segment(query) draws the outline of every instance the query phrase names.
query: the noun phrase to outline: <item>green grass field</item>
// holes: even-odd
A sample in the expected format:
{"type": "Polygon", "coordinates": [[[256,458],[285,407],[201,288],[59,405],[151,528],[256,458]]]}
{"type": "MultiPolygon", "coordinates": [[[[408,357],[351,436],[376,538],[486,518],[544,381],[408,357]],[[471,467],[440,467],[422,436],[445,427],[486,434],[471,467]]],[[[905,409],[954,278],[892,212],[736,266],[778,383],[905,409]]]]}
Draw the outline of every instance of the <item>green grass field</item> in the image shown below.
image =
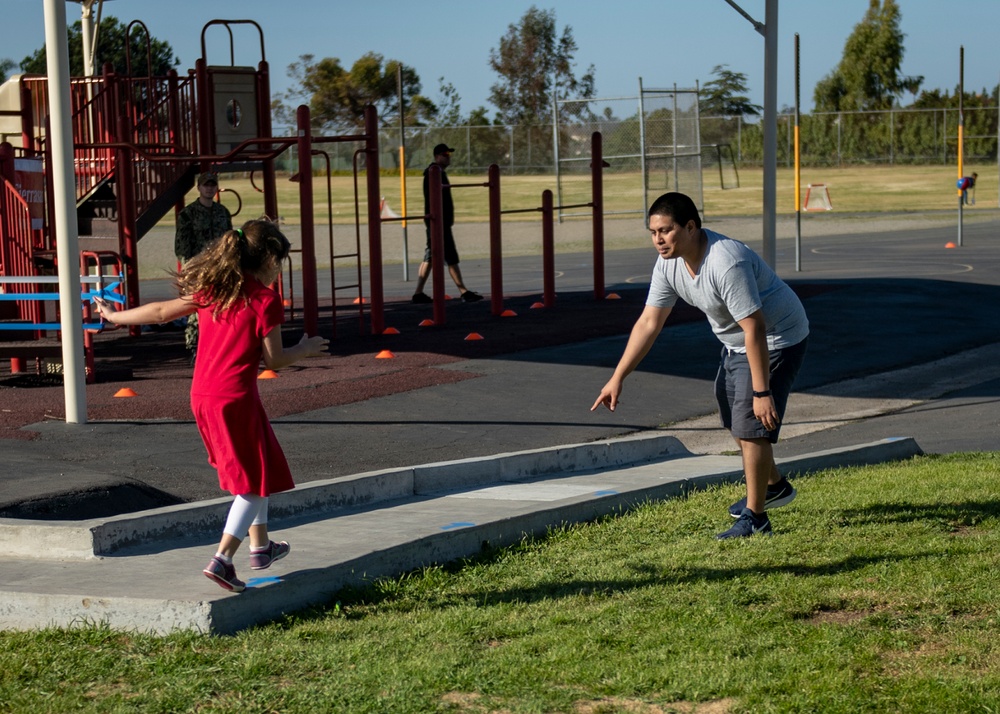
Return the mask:
{"type": "MultiPolygon", "coordinates": [[[[808,184],[827,184],[834,213],[914,213],[957,209],[956,169],[952,166],[879,166],[839,168],[811,168],[801,171],[800,184],[803,197],[808,184]]],[[[705,213],[709,216],[759,216],[762,209],[762,170],[741,169],[739,188],[721,190],[717,173],[706,169],[704,181],[705,213]]],[[[501,178],[502,210],[538,208],[543,190],[551,189],[559,201],[555,176],[517,176],[501,178]]],[[[637,174],[613,174],[609,169],[604,182],[605,209],[608,215],[620,212],[642,215],[641,177],[637,174]]],[[[456,219],[467,222],[483,222],[488,214],[487,189],[480,187],[455,188],[456,219]]],[[[354,223],[354,178],[336,175],[330,181],[335,224],[354,223]]],[[[222,176],[222,188],[237,191],[243,204],[240,216],[243,220],[263,214],[262,196],[245,176],[222,176]]],[[[997,182],[989,177],[996,173],[986,166],[965,166],[966,173],[979,172],[977,206],[967,207],[970,212],[997,209],[997,182]]],[[[281,176],[277,180],[281,218],[290,225],[300,223],[298,185],[281,176]]],[[[787,168],[779,168],[777,184],[778,214],[795,213],[794,172],[787,168]]],[[[573,176],[565,180],[561,201],[565,205],[590,202],[590,176],[573,176]]],[[[393,211],[402,214],[401,189],[399,175],[386,175],[381,177],[381,192],[393,211]]],[[[325,175],[314,178],[314,198],[317,221],[327,222],[327,180],[325,175]]],[[[407,175],[407,199],[409,214],[422,213],[421,175],[407,175]]],[[[487,177],[451,174],[453,184],[483,183],[487,177]]],[[[505,215],[504,221],[538,220],[538,213],[505,215]]],[[[235,211],[238,200],[223,193],[224,203],[235,211]]],[[[362,223],[366,221],[366,208],[361,206],[362,223]]],[[[161,223],[172,226],[172,214],[161,223]]],[[[363,201],[364,180],[359,180],[363,201]]],[[[655,198],[660,189],[651,192],[655,198]]],[[[187,201],[196,197],[193,191],[187,201]]]]}
{"type": "Polygon", "coordinates": [[[526,713],[621,714],[781,712],[870,713],[997,712],[1000,699],[1000,509],[995,486],[1000,475],[1000,452],[920,457],[901,463],[829,471],[796,480],[800,498],[771,516],[778,534],[735,543],[714,541],[713,535],[729,525],[726,508],[742,491],[735,485],[693,494],[690,498],[646,505],[624,515],[552,531],[550,536],[445,567],[435,567],[332,596],[329,605],[227,638],[182,634],[161,638],[91,626],[29,633],[0,632],[0,710],[7,712],[247,712],[526,713]]]}

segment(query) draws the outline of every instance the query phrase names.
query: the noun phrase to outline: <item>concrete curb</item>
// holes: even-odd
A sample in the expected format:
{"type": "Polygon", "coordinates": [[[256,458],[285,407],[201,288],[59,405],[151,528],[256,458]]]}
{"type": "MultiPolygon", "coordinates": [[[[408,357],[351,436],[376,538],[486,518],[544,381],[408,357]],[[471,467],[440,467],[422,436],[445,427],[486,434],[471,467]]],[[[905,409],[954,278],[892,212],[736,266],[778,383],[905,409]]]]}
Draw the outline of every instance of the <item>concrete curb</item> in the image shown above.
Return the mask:
{"type": "MultiPolygon", "coordinates": [[[[317,516],[328,517],[331,511],[369,506],[423,494],[558,473],[570,473],[590,469],[610,468],[689,453],[676,438],[655,433],[636,435],[612,440],[569,445],[422,465],[403,469],[390,469],[307,483],[277,497],[270,504],[270,521],[275,524],[317,516]]],[[[11,556],[71,559],[118,554],[131,548],[154,549],[159,545],[168,547],[177,541],[205,536],[216,536],[232,502],[230,496],[209,500],[84,521],[58,521],[0,518],[0,538],[11,556]]]]}
{"type": "MultiPolygon", "coordinates": [[[[288,571],[281,564],[269,576],[249,579],[247,590],[237,597],[207,584],[190,566],[204,555],[204,545],[178,541],[156,553],[128,553],[55,562],[12,558],[0,565],[0,628],[23,629],[101,622],[118,629],[160,633],[188,630],[226,634],[311,606],[325,604],[342,588],[481,553],[484,547],[505,547],[530,536],[542,536],[552,527],[620,513],[645,502],[683,496],[692,491],[742,479],[742,466],[738,456],[697,456],[676,448],[674,439],[654,436],[503,455],[489,465],[478,459],[424,467],[433,475],[423,485],[450,483],[451,488],[324,514],[289,526],[283,534],[309,555],[306,566],[288,571]],[[479,477],[471,487],[463,481],[474,466],[501,474],[494,482],[479,477]],[[581,466],[603,464],[568,472],[556,469],[557,464],[581,466]],[[623,458],[638,458],[637,464],[616,463],[623,458]],[[177,575],[165,580],[164,572],[177,575]]],[[[786,473],[796,473],[906,459],[923,453],[913,438],[897,438],[787,458],[781,462],[786,473]]]]}

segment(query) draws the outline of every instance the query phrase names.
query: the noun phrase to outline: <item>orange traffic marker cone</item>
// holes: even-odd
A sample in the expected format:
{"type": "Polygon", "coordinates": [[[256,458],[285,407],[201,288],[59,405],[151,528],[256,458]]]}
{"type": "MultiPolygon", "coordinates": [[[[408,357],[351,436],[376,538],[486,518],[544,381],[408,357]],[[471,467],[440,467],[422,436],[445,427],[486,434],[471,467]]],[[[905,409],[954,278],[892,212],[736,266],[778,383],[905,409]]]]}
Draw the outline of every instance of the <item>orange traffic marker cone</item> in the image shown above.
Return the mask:
{"type": "Polygon", "coordinates": [[[537,309],[544,308],[544,303],[542,302],[534,302],[530,307],[530,309],[537,309]]]}
{"type": "Polygon", "coordinates": [[[957,247],[957,245],[953,242],[947,242],[944,247],[947,249],[952,249],[957,247]]]}
{"type": "Polygon", "coordinates": [[[502,317],[511,317],[518,316],[516,312],[510,309],[506,309],[499,315],[502,317]]]}
{"type": "Polygon", "coordinates": [[[616,293],[609,293],[606,297],[605,299],[612,300],[617,300],[621,299],[620,295],[616,293]]]}
{"type": "Polygon", "coordinates": [[[363,297],[358,297],[353,300],[353,304],[357,305],[360,304],[364,304],[369,303],[367,299],[363,297]]]}
{"type": "Polygon", "coordinates": [[[291,305],[291,301],[288,299],[284,299],[283,302],[283,306],[286,307],[290,307],[291,305]]]}
{"type": "Polygon", "coordinates": [[[400,334],[399,330],[393,327],[388,327],[383,330],[382,335],[393,335],[400,334]]]}
{"type": "Polygon", "coordinates": [[[481,334],[473,332],[468,335],[464,338],[466,342],[467,341],[482,340],[485,338],[481,334]]]}
{"type": "Polygon", "coordinates": [[[138,396],[136,392],[130,388],[122,388],[115,393],[113,397],[122,398],[134,397],[138,396]]]}
{"type": "Polygon", "coordinates": [[[258,379],[273,379],[278,378],[279,375],[273,370],[265,369],[258,375],[258,379]]]}
{"type": "Polygon", "coordinates": [[[388,359],[395,358],[395,355],[391,351],[386,349],[387,350],[382,350],[376,355],[376,359],[388,359]]]}
{"type": "Polygon", "coordinates": [[[419,324],[419,326],[425,327],[429,326],[433,326],[435,324],[433,320],[429,319],[423,319],[419,324]]]}

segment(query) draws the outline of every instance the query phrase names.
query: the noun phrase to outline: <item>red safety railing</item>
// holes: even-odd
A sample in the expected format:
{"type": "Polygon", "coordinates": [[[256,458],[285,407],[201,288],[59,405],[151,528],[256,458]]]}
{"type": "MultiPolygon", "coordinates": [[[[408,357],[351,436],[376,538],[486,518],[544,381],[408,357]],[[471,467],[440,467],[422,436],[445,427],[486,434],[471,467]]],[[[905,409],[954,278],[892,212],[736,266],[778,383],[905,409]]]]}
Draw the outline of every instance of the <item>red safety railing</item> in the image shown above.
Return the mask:
{"type": "MultiPolygon", "coordinates": [[[[28,276],[36,274],[32,259],[33,248],[32,244],[38,232],[31,229],[31,218],[28,205],[12,183],[0,175],[0,275],[9,276],[28,276]]],[[[41,314],[38,302],[17,300],[16,304],[21,318],[33,322],[39,322],[41,314]]]]}
{"type": "MultiPolygon", "coordinates": [[[[115,150],[106,146],[118,140],[143,147],[148,154],[165,154],[181,156],[197,154],[197,122],[195,108],[195,84],[193,74],[180,80],[174,71],[167,77],[121,77],[107,70],[103,77],[72,79],[70,84],[76,189],[76,200],[81,201],[113,174],[116,166],[115,150]],[[127,119],[123,129],[122,117],[127,119]]],[[[135,213],[140,214],[185,172],[186,164],[151,163],[135,154],[132,159],[132,177],[136,191],[135,213]]],[[[30,122],[33,128],[32,147],[37,153],[44,153],[46,148],[44,124],[49,112],[49,96],[47,79],[43,77],[26,77],[22,79],[30,97],[30,122]]]]}

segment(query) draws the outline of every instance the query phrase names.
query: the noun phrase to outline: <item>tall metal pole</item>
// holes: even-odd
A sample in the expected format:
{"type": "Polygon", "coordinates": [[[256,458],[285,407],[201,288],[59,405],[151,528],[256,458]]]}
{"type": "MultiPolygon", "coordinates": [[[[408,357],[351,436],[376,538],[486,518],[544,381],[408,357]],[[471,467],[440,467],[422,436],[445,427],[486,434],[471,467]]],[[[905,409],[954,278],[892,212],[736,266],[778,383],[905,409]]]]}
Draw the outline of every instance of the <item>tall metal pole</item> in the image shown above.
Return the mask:
{"type": "Polygon", "coordinates": [[[800,113],[800,40],[799,33],[794,34],[795,68],[794,151],[794,193],[796,220],[795,265],[795,270],[801,273],[801,194],[800,113]]]}
{"type": "Polygon", "coordinates": [[[61,327],[65,408],[67,423],[85,423],[87,418],[80,278],[78,224],[76,212],[73,141],[69,82],[70,78],[65,0],[45,0],[44,8],[48,82],[50,102],[50,143],[51,147],[56,241],[59,266],[60,323],[61,327]]]}
{"type": "Polygon", "coordinates": [[[777,88],[778,28],[778,0],[766,0],[765,13],[765,56],[763,156],[763,243],[762,259],[772,268],[776,268],[776,204],[777,88]]]}
{"type": "MultiPolygon", "coordinates": [[[[405,112],[402,79],[402,66],[400,62],[397,66],[397,83],[399,114],[400,145],[399,150],[401,197],[401,212],[403,216],[407,216],[406,175],[405,126],[404,116],[405,112]]],[[[401,221],[403,237],[402,249],[403,267],[403,282],[409,282],[408,241],[407,220],[401,221]]]]}
{"type": "MultiPolygon", "coordinates": [[[[960,46],[959,89],[959,100],[957,146],[957,165],[959,182],[963,178],[964,172],[963,162],[964,158],[964,46],[960,46]]],[[[965,189],[958,188],[958,222],[957,243],[958,247],[963,247],[963,219],[965,189]]]]}

